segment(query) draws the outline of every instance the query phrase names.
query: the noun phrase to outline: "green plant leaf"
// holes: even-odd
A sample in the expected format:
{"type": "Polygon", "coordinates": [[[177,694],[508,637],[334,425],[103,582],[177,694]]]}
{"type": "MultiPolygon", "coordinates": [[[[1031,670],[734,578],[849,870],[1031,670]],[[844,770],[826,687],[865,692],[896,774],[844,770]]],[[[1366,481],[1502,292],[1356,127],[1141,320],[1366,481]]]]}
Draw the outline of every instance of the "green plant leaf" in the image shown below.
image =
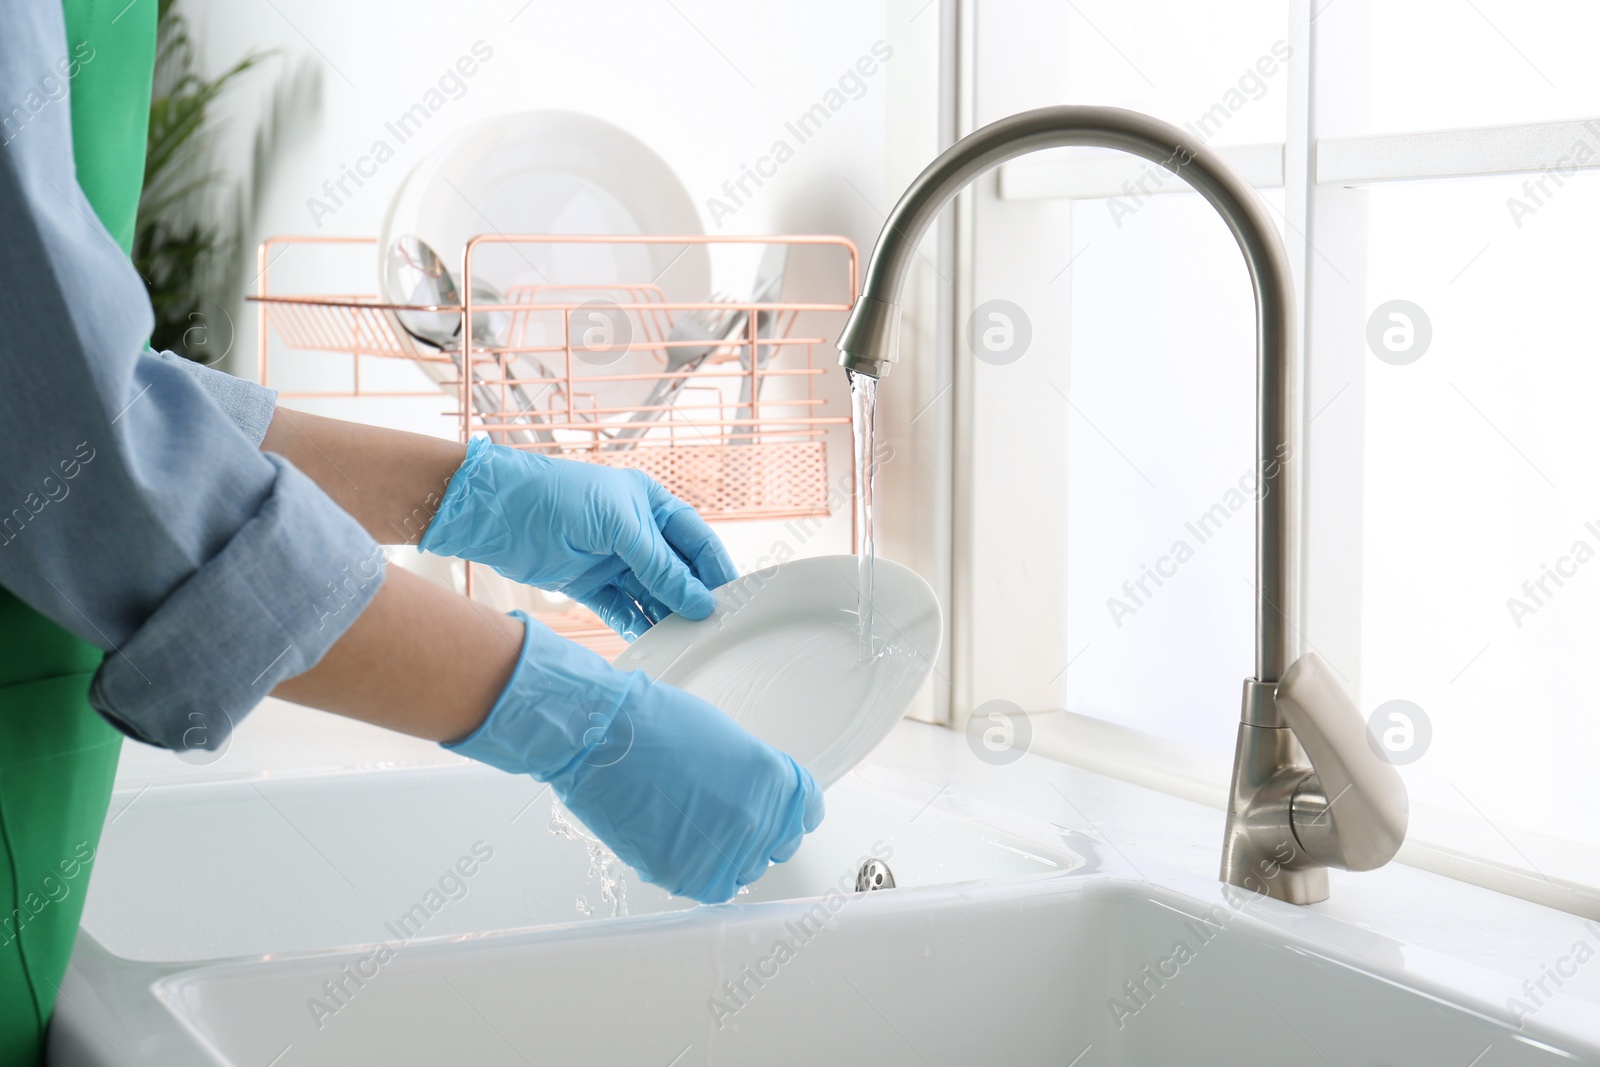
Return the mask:
{"type": "MultiPolygon", "coordinates": [[[[242,181],[229,181],[228,168],[218,165],[213,107],[247,74],[276,53],[253,51],[214,77],[205,76],[186,21],[173,0],[158,0],[157,54],[148,126],[146,163],[132,255],[149,288],[156,321],[150,344],[194,358],[202,354],[188,351],[183,340],[203,306],[229,306],[240,296],[242,245],[257,216],[265,176],[263,126],[256,129],[250,170],[242,181]]],[[[269,111],[267,129],[276,128],[278,108],[283,98],[281,84],[269,111]]],[[[305,79],[304,67],[295,80],[305,79]]]]}

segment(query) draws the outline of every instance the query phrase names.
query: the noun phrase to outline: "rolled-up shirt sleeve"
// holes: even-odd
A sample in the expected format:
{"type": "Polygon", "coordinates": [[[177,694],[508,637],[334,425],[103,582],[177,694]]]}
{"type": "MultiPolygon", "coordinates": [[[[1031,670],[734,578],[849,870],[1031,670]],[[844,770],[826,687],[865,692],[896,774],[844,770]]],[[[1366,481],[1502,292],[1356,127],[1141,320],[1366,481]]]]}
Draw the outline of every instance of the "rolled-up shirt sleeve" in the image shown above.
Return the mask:
{"type": "Polygon", "coordinates": [[[259,446],[266,434],[276,408],[277,391],[184,358],[172,352],[163,351],[154,354],[159,358],[188,372],[212,400],[254,446],[259,446]]]}
{"type": "Polygon", "coordinates": [[[0,584],[59,625],[108,651],[89,691],[94,708],[131,737],[167,747],[217,747],[232,726],[280,681],[311,668],[368,604],[384,578],[382,551],[353,519],[285,460],[258,452],[248,419],[270,418],[271,392],[257,389],[231,419],[193,371],[147,350],[153,318],[143,281],[98,221],[74,180],[67,101],[38,96],[65,49],[59,4],[0,0],[0,101],[43,101],[0,129],[0,455],[0,584]]]}

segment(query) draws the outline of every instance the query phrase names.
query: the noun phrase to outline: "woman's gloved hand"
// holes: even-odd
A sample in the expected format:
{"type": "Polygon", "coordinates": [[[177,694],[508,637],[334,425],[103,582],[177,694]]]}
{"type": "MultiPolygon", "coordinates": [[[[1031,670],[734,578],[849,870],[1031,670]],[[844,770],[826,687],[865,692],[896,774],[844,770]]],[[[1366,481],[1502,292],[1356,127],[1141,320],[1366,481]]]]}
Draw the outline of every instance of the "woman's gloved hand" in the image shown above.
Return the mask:
{"type": "Polygon", "coordinates": [[[616,631],[631,640],[671,612],[698,620],[710,614],[714,604],[710,591],[738,576],[720,539],[697,513],[643,472],[547,457],[474,438],[419,546],[419,550],[481,562],[510,579],[568,595],[589,607],[616,631]]]}
{"type": "Polygon", "coordinates": [[[557,796],[593,833],[648,882],[705,904],[727,901],[742,886],[758,880],[771,863],[788,860],[823,818],[823,797],[812,776],[791,757],[750,734],[709,703],[639,672],[618,671],[590,650],[562,638],[521,612],[512,612],[526,627],[520,659],[512,678],[483,723],[468,737],[443,747],[511,773],[525,773],[552,786],[557,796]]]}

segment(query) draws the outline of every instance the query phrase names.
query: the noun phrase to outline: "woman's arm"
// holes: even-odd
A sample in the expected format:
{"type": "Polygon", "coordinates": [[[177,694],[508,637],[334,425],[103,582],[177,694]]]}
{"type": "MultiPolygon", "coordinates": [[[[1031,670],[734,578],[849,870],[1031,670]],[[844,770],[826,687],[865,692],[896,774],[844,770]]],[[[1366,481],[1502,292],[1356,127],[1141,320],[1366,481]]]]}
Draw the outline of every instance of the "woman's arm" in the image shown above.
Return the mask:
{"type": "Polygon", "coordinates": [[[438,585],[393,565],[370,603],[314,667],[276,685],[275,697],[441,743],[469,735],[483,720],[512,675],[523,643],[523,623],[514,616],[498,614],[438,585]]]}
{"type": "Polygon", "coordinates": [[[578,462],[497,445],[478,437],[468,448],[431,437],[349,423],[279,409],[273,412],[261,446],[303,471],[380,542],[417,545],[427,551],[487,565],[508,579],[569,595],[597,613],[612,628],[631,640],[674,611],[692,619],[705,618],[715,606],[711,591],[739,574],[720,539],[695,511],[641,471],[578,462]]]}
{"type": "Polygon", "coordinates": [[[466,456],[466,446],[434,437],[327,418],[277,407],[260,448],[282,456],[311,479],[382,544],[415,544],[420,540],[445,493],[446,486],[466,456]]]}
{"type": "MultiPolygon", "coordinates": [[[[368,606],[314,668],[278,684],[273,696],[440,743],[460,739],[479,725],[512,674],[523,642],[523,624],[513,616],[499,614],[396,566],[388,566],[386,578],[368,606]]],[[[416,544],[424,533],[466,451],[464,445],[432,437],[316,416],[279,407],[275,410],[260,449],[281,455],[315,482],[382,544],[416,544]]]]}

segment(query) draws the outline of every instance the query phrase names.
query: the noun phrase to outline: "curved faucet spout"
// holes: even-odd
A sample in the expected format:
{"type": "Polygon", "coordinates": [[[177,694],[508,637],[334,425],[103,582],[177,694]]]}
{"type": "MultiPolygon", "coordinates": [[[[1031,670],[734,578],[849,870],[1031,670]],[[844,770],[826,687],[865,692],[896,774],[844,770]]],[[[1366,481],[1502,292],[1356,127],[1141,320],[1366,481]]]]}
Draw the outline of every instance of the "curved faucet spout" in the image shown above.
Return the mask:
{"type": "Polygon", "coordinates": [[[1003,161],[1041,149],[1075,145],[1117,148],[1145,158],[1184,178],[1218,210],[1239,244],[1253,285],[1257,318],[1257,445],[1255,678],[1246,680],[1221,861],[1222,880],[1295,903],[1312,903],[1328,896],[1328,865],[1366,871],[1387,862],[1403,844],[1409,812],[1405,790],[1394,766],[1377,755],[1357,706],[1344,692],[1333,669],[1312,652],[1296,660],[1293,621],[1297,603],[1299,404],[1292,279],[1283,245],[1259,198],[1216,154],[1173,126],[1140,113],[1105,107],[1059,106],[1024,112],[986,126],[958,142],[921,173],[891,213],[867,267],[862,291],[838,343],[842,365],[854,373],[881,378],[897,359],[901,294],[918,241],[944,205],[975,178],[1003,161]]]}
{"type": "MultiPolygon", "coordinates": [[[[979,129],[955,144],[921,173],[893,208],[866,268],[861,294],[838,342],[841,365],[856,373],[882,378],[897,360],[901,295],[919,240],[943,207],[964,187],[997,164],[1038,150],[1066,146],[1091,146],[1118,149],[1143,157],[1184,178],[1218,210],[1240,246],[1254,287],[1257,320],[1257,449],[1260,484],[1256,521],[1256,681],[1270,683],[1281,679],[1295,656],[1292,621],[1296,607],[1296,561],[1298,489],[1298,385],[1292,276],[1281,240],[1258,195],[1211,150],[1175,126],[1132,110],[1094,106],[1054,106],[1019,113],[979,129]]],[[[1256,726],[1283,726],[1273,701],[1247,702],[1247,722],[1256,726]]]]}

